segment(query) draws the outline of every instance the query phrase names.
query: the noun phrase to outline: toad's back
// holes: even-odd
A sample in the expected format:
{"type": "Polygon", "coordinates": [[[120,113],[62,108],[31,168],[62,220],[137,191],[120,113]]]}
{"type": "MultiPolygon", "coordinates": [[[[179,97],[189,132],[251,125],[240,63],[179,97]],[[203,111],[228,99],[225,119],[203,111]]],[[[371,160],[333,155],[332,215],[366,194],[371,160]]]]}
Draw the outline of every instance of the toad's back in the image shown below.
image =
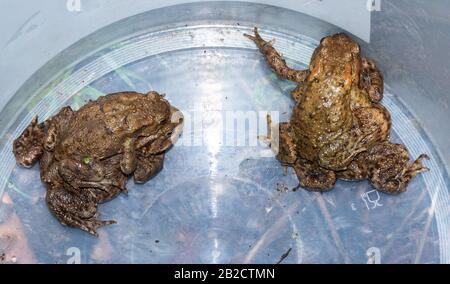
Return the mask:
{"type": "Polygon", "coordinates": [[[317,159],[318,153],[324,144],[334,140],[350,130],[354,124],[350,101],[350,92],[352,88],[358,85],[361,62],[359,45],[345,34],[336,34],[323,39],[319,47],[314,52],[309,69],[310,73],[306,80],[303,93],[298,104],[294,110],[291,119],[291,124],[294,131],[299,152],[302,157],[312,161],[317,159]]]}
{"type": "Polygon", "coordinates": [[[100,158],[100,159],[114,155],[122,151],[123,144],[127,138],[139,136],[140,132],[146,127],[146,132],[151,132],[152,128],[156,131],[161,122],[169,119],[170,113],[170,105],[160,95],[151,93],[146,95],[130,92],[107,95],[100,98],[96,101],[89,102],[74,114],[67,127],[62,134],[64,138],[60,142],[56,150],[57,157],[79,157],[90,156],[100,158]]]}

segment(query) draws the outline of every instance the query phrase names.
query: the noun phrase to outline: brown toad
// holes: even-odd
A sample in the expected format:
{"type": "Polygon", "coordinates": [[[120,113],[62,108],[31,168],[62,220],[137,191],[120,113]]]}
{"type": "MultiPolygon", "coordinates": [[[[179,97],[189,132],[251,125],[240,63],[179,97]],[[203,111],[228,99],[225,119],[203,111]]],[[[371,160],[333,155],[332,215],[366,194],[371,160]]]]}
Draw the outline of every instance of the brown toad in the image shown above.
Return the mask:
{"type": "Polygon", "coordinates": [[[428,169],[422,166],[421,161],[427,157],[424,153],[410,165],[408,150],[402,145],[389,142],[391,123],[390,114],[380,103],[383,96],[383,77],[373,61],[361,56],[360,46],[347,35],[342,33],[324,37],[312,55],[309,70],[296,70],[289,68],[279,53],[273,48],[271,43],[263,40],[255,27],[254,35],[245,35],[254,41],[272,69],[282,78],[290,80],[300,84],[291,92],[296,104],[289,123],[280,123],[279,128],[279,135],[277,159],[285,165],[294,167],[301,186],[313,191],[326,191],[333,187],[337,178],[348,180],[368,179],[380,191],[393,194],[405,191],[408,184],[415,175],[428,169]]]}
{"type": "Polygon", "coordinates": [[[145,95],[133,92],[124,92],[107,95],[86,104],[77,111],[73,111],[69,106],[64,108],[57,114],[39,125],[36,117],[14,142],[13,151],[18,163],[25,167],[30,167],[40,159],[41,178],[47,188],[46,201],[51,211],[62,224],[79,228],[96,236],[98,227],[116,222],[112,220],[102,221],[98,219],[97,204],[107,201],[126,191],[126,183],[129,175],[133,175],[135,183],[143,183],[153,177],[162,169],[165,152],[171,147],[181,131],[183,119],[181,113],[159,94],[153,91],[145,95]]]}

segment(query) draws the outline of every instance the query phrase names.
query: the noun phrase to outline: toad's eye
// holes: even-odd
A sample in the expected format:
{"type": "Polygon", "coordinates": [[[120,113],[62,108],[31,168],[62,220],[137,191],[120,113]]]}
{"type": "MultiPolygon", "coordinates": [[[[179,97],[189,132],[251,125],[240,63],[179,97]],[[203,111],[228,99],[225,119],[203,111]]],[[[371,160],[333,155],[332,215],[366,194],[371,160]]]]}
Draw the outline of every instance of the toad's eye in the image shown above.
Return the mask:
{"type": "Polygon", "coordinates": [[[92,161],[93,160],[92,157],[89,156],[85,156],[83,159],[83,163],[87,165],[89,165],[92,161]]]}

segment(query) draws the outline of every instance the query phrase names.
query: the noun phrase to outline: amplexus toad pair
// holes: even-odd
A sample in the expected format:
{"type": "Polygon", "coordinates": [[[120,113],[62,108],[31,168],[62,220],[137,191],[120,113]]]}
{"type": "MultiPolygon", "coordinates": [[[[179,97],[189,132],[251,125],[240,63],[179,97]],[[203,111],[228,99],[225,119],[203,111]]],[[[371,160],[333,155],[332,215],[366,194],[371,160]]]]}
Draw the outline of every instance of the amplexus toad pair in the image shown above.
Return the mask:
{"type": "MultiPolygon", "coordinates": [[[[270,139],[279,138],[277,159],[284,165],[293,167],[298,177],[300,186],[310,191],[326,191],[332,189],[337,179],[352,180],[368,179],[375,188],[386,193],[396,194],[405,191],[408,184],[415,175],[427,170],[420,162],[428,156],[423,154],[410,164],[406,146],[389,142],[391,123],[389,112],[380,104],[383,96],[383,77],[373,61],[362,57],[359,45],[346,34],[340,33],[323,38],[313,54],[308,70],[296,70],[289,68],[284,60],[270,43],[262,39],[255,27],[254,35],[244,35],[254,41],[272,69],[280,78],[295,81],[299,85],[291,92],[296,104],[289,122],[279,123],[279,137],[269,137],[270,139]]],[[[99,226],[116,223],[112,220],[104,221],[98,219],[97,204],[110,200],[126,190],[127,178],[132,175],[136,183],[144,183],[163,169],[164,156],[179,136],[184,121],[180,112],[161,95],[153,91],[146,94],[127,92],[110,94],[88,103],[76,111],[67,106],[54,116],[41,123],[35,118],[19,137],[14,141],[13,150],[17,162],[24,167],[30,167],[39,159],[41,178],[47,188],[46,200],[49,208],[62,224],[79,228],[96,236],[99,226]]]]}

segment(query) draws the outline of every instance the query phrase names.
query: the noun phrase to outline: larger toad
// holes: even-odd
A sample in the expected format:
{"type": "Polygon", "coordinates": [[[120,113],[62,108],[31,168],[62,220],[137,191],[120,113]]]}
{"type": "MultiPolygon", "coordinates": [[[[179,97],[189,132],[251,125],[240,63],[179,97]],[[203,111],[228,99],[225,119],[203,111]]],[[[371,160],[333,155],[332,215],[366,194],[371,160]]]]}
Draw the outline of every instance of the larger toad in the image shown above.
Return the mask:
{"type": "Polygon", "coordinates": [[[57,114],[39,125],[36,117],[14,142],[13,151],[17,162],[24,167],[30,167],[40,159],[41,178],[47,188],[46,200],[49,208],[62,224],[79,228],[96,236],[98,227],[116,222],[112,220],[104,221],[98,219],[97,204],[107,201],[126,191],[126,182],[129,175],[133,175],[135,183],[143,183],[153,177],[162,169],[165,152],[172,146],[182,127],[182,117],[179,111],[160,95],[154,91],[145,95],[132,92],[123,92],[105,96],[88,103],[77,111],[73,111],[70,107],[65,107],[57,114]]]}
{"type": "Polygon", "coordinates": [[[296,104],[289,123],[280,123],[279,128],[279,144],[277,157],[283,164],[294,167],[301,186],[309,190],[324,191],[332,188],[337,178],[348,180],[368,179],[380,191],[393,194],[405,191],[410,180],[419,173],[427,170],[420,161],[428,156],[422,154],[413,163],[409,163],[409,155],[405,146],[389,142],[391,123],[390,114],[380,103],[383,96],[383,77],[373,61],[361,56],[360,46],[347,35],[342,33],[324,37],[314,52],[308,70],[296,70],[289,68],[283,58],[273,47],[271,43],[263,40],[255,27],[254,35],[245,35],[254,41],[272,69],[282,78],[297,82],[298,86],[291,92],[296,104]]]}

